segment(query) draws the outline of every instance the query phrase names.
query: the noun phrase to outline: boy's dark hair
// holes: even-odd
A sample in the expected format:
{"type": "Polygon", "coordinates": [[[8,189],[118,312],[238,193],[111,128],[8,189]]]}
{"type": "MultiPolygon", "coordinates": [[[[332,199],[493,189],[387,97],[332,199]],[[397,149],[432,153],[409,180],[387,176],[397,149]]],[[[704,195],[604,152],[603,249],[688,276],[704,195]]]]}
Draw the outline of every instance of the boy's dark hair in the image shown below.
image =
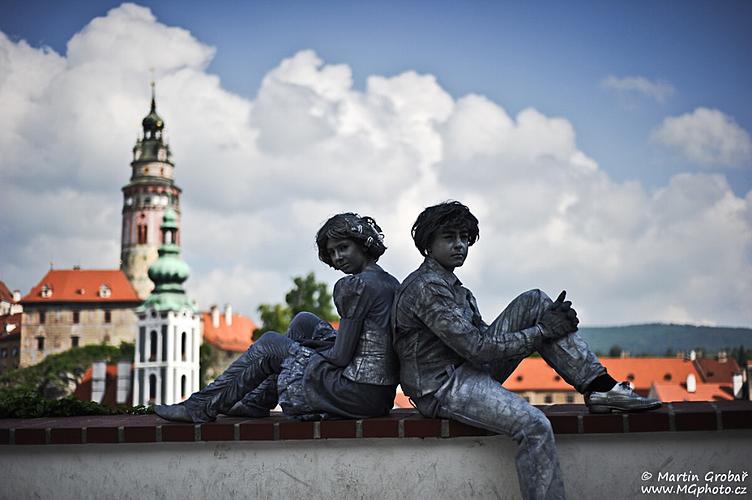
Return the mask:
{"type": "Polygon", "coordinates": [[[334,267],[328,252],[327,245],[329,239],[349,239],[360,245],[364,253],[375,261],[385,252],[386,248],[383,242],[383,232],[373,218],[352,213],[340,213],[328,219],[316,234],[316,241],[319,259],[330,267],[334,267]]]}
{"type": "Polygon", "coordinates": [[[467,231],[469,239],[469,245],[473,245],[479,238],[478,220],[470,211],[468,207],[457,201],[448,201],[427,208],[419,215],[414,224],[411,232],[415,245],[422,255],[428,255],[428,248],[431,244],[434,237],[440,230],[452,230],[467,231]]]}

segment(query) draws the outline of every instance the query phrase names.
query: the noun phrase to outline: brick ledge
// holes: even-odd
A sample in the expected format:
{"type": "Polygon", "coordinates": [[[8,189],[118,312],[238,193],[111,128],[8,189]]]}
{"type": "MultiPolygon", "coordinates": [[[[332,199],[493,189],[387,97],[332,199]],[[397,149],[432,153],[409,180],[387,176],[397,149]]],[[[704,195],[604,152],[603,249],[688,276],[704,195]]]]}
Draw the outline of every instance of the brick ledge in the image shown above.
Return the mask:
{"type": "MultiPolygon", "coordinates": [[[[415,410],[395,410],[388,416],[362,420],[336,420],[317,422],[300,422],[277,413],[262,419],[251,419],[232,417],[220,417],[216,422],[201,424],[174,423],[166,421],[155,415],[131,416],[89,416],[29,419],[0,419],[0,445],[45,444],[130,443],[216,441],[239,441],[350,438],[445,438],[494,435],[490,432],[451,420],[423,418],[415,410]]],[[[585,405],[563,405],[539,406],[550,420],[556,434],[581,434],[704,431],[717,431],[752,428],[752,401],[719,401],[668,403],[656,411],[640,413],[595,415],[589,414],[585,405]]]]}

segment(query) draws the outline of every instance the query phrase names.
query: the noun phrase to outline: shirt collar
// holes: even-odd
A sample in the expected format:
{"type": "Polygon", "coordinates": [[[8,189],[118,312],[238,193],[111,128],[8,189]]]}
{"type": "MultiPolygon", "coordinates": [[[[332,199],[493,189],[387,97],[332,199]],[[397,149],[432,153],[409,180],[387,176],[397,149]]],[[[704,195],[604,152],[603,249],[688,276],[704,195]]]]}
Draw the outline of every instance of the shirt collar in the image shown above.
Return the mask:
{"type": "Polygon", "coordinates": [[[459,279],[454,273],[449,271],[440,264],[433,258],[429,256],[426,256],[424,262],[421,267],[423,267],[438,275],[447,282],[449,286],[453,287],[457,285],[462,285],[462,283],[459,279]]]}

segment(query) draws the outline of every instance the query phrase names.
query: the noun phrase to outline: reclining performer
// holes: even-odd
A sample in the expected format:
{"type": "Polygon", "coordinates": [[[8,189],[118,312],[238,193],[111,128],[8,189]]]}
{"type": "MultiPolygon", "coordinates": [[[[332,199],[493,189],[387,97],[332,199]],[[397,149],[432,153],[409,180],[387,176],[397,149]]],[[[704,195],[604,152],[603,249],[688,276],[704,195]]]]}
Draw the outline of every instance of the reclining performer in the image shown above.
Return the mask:
{"type": "Polygon", "coordinates": [[[164,419],[194,422],[207,422],[215,419],[219,413],[257,417],[266,416],[278,401],[285,415],[307,420],[334,418],[365,418],[387,414],[392,409],[398,378],[398,364],[392,345],[389,316],[399,282],[375,263],[385,250],[381,229],[372,218],[345,212],[330,218],[317,233],[316,240],[320,260],[332,267],[349,275],[339,280],[334,287],[334,301],[341,319],[338,333],[327,323],[311,313],[300,313],[292,320],[287,336],[268,331],[210,385],[191,395],[184,403],[157,406],[154,411],[164,419]]]}
{"type": "Polygon", "coordinates": [[[474,297],[461,283],[453,271],[465,262],[469,248],[479,237],[478,222],[466,206],[454,200],[427,208],[418,217],[412,229],[414,243],[425,259],[421,266],[405,279],[396,295],[392,318],[396,351],[400,359],[402,388],[423,416],[453,419],[512,437],[519,445],[516,464],[521,493],[524,499],[565,498],[564,489],[551,425],[543,413],[519,396],[503,388],[501,384],[525,357],[536,351],[565,380],[583,394],[591,412],[632,411],[657,408],[661,403],[635,394],[627,382],[616,384],[577,332],[578,317],[563,291],[554,303],[541,290],[531,290],[520,295],[489,325],[483,322],[474,297]]]}

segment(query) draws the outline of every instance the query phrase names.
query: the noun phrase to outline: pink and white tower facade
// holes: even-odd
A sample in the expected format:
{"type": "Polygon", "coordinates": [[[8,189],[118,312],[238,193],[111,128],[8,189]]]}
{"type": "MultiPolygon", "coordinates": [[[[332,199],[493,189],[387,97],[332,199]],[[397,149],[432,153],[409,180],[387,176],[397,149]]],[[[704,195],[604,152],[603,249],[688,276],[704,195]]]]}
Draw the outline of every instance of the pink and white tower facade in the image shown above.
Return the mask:
{"type": "MultiPolygon", "coordinates": [[[[160,228],[165,210],[169,207],[174,211],[178,227],[180,223],[180,199],[181,189],[174,184],[174,167],[169,146],[165,141],[163,136],[164,122],[156,111],[154,84],[152,82],[152,96],[150,113],[142,120],[143,136],[138,139],[133,149],[132,174],[129,183],[122,188],[123,196],[121,252],[121,267],[143,301],[154,287],[148,276],[148,269],[158,257],[158,249],[161,244],[160,228]]],[[[176,244],[180,244],[180,232],[176,231],[176,244]]]]}

